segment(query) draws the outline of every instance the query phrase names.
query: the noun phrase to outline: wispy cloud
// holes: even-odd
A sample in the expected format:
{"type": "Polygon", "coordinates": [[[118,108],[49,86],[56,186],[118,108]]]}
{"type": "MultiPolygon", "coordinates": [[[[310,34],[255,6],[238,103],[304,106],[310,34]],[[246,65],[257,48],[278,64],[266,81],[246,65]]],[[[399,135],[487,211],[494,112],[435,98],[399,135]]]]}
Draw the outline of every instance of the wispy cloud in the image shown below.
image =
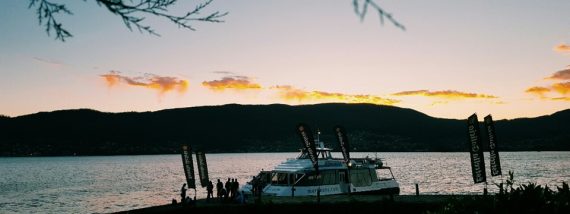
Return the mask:
{"type": "Polygon", "coordinates": [[[230,76],[228,77],[224,77],[220,80],[206,81],[202,82],[202,85],[207,88],[214,91],[223,91],[227,89],[236,90],[254,90],[263,88],[259,84],[252,81],[251,78],[244,76],[230,76]]]}
{"type": "Polygon", "coordinates": [[[33,59],[37,62],[47,66],[51,68],[61,69],[66,65],[62,62],[61,62],[54,60],[49,59],[45,59],[38,57],[33,57],[33,59]]]}
{"type": "Polygon", "coordinates": [[[497,96],[484,94],[473,93],[469,93],[452,90],[435,91],[423,90],[416,90],[414,91],[404,91],[392,94],[392,95],[397,96],[419,96],[432,97],[441,98],[449,100],[466,99],[494,99],[498,98],[497,96]]]}
{"type": "Polygon", "coordinates": [[[213,71],[212,73],[218,74],[222,74],[228,76],[233,75],[233,76],[237,75],[233,72],[229,71],[213,71]]]}
{"type": "Polygon", "coordinates": [[[562,43],[558,45],[553,48],[554,51],[561,52],[570,52],[570,45],[567,45],[563,43],[562,43]]]}
{"type": "Polygon", "coordinates": [[[106,74],[100,75],[105,81],[109,87],[116,86],[120,84],[124,84],[130,86],[135,86],[158,90],[160,94],[175,90],[181,93],[186,92],[188,85],[188,81],[176,78],[177,77],[160,76],[153,74],[145,74],[144,76],[134,77],[130,77],[122,75],[120,71],[111,71],[106,74]]]}
{"type": "Polygon", "coordinates": [[[372,95],[355,95],[340,93],[335,93],[320,91],[308,91],[300,89],[287,85],[280,86],[275,86],[270,88],[278,91],[279,97],[287,101],[294,100],[300,102],[318,102],[322,101],[327,102],[327,101],[351,103],[367,103],[383,105],[393,105],[400,102],[399,100],[384,98],[378,96],[372,95]]]}
{"type": "Polygon", "coordinates": [[[555,80],[570,80],[570,65],[567,69],[561,70],[556,72],[550,76],[544,79],[555,80]]]}
{"type": "Polygon", "coordinates": [[[550,88],[538,86],[534,86],[536,87],[531,87],[524,91],[527,93],[531,94],[536,95],[542,98],[546,98],[546,96],[545,94],[550,92],[551,90],[550,88]]]}
{"type": "Polygon", "coordinates": [[[557,101],[570,101],[570,97],[554,97],[556,98],[551,98],[552,100],[557,101]]]}

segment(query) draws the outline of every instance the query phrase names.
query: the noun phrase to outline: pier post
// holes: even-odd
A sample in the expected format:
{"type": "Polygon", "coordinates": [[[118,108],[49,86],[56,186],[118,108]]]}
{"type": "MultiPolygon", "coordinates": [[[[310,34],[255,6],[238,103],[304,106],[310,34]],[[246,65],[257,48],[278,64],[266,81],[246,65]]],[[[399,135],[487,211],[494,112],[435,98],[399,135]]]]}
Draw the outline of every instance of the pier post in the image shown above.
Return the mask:
{"type": "Polygon", "coordinates": [[[418,183],[415,183],[416,195],[417,196],[419,196],[419,187],[418,183]]]}

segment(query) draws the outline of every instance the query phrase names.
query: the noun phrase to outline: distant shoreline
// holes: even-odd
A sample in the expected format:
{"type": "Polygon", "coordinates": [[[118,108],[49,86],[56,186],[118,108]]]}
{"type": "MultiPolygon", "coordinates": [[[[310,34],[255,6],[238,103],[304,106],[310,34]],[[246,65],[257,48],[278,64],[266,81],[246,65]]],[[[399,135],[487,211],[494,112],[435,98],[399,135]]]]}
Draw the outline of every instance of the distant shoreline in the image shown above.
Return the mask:
{"type": "MultiPolygon", "coordinates": [[[[346,128],[351,151],[418,152],[462,152],[468,150],[467,122],[462,120],[434,118],[414,110],[396,107],[365,104],[347,104],[333,103],[297,106],[277,105],[229,105],[172,109],[153,112],[129,113],[105,113],[87,109],[47,112],[0,120],[0,156],[27,156],[31,154],[41,156],[110,155],[178,154],[182,145],[191,145],[193,150],[212,153],[277,152],[297,151],[302,145],[294,129],[297,124],[302,122],[321,132],[320,139],[328,146],[339,152],[336,138],[333,133],[333,127],[340,124],[346,128]]],[[[508,120],[495,120],[497,148],[501,151],[570,151],[570,109],[546,116],[508,120]]],[[[486,140],[485,132],[481,132],[482,140],[486,140]]],[[[483,144],[483,149],[487,151],[487,144],[483,144]]]]}

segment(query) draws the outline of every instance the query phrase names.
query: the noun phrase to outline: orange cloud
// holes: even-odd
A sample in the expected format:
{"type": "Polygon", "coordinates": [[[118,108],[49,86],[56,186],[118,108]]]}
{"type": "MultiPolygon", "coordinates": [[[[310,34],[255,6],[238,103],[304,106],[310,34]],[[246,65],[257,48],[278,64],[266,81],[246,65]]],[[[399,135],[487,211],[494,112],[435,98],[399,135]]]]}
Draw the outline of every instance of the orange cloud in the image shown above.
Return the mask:
{"type": "Polygon", "coordinates": [[[418,90],[414,91],[405,91],[392,94],[392,95],[397,96],[418,96],[435,97],[447,99],[494,99],[499,97],[491,95],[483,94],[469,93],[461,92],[453,90],[435,91],[421,90],[418,90]]]}
{"type": "Polygon", "coordinates": [[[570,97],[558,97],[554,98],[551,98],[551,100],[558,101],[570,101],[570,97]]]}
{"type": "Polygon", "coordinates": [[[562,44],[560,44],[554,47],[555,52],[556,51],[559,52],[570,52],[570,45],[562,44]]]}
{"type": "Polygon", "coordinates": [[[557,80],[570,80],[570,68],[566,68],[568,69],[561,70],[556,72],[549,77],[548,77],[544,79],[557,80]]]}
{"type": "Polygon", "coordinates": [[[175,77],[161,76],[156,75],[152,74],[147,74],[142,77],[129,77],[121,75],[119,71],[111,71],[107,74],[100,75],[105,81],[110,88],[119,84],[124,84],[132,86],[138,86],[158,90],[162,94],[176,89],[178,92],[182,93],[186,91],[188,86],[188,81],[179,79],[175,77]]]}
{"type": "Polygon", "coordinates": [[[210,89],[210,90],[219,91],[223,91],[227,89],[240,90],[259,89],[263,88],[258,84],[250,81],[250,78],[243,76],[233,76],[229,77],[225,77],[220,80],[206,81],[202,82],[202,85],[210,89]]]}
{"type": "Polygon", "coordinates": [[[552,89],[557,92],[563,95],[569,94],[570,92],[570,82],[565,82],[563,83],[556,83],[552,85],[552,89]]]}
{"type": "Polygon", "coordinates": [[[337,101],[349,103],[367,103],[383,105],[393,105],[400,102],[399,100],[390,99],[384,98],[378,96],[370,95],[352,95],[340,93],[334,93],[319,91],[307,91],[300,89],[298,89],[288,85],[282,86],[275,86],[270,88],[279,91],[279,95],[282,99],[286,100],[309,101],[337,101]]]}
{"type": "Polygon", "coordinates": [[[551,89],[549,88],[536,86],[534,87],[529,88],[524,92],[536,95],[542,98],[545,98],[545,93],[547,93],[551,91],[551,89]]]}
{"type": "Polygon", "coordinates": [[[558,97],[554,98],[551,98],[551,100],[558,101],[570,101],[570,97],[558,97]]]}

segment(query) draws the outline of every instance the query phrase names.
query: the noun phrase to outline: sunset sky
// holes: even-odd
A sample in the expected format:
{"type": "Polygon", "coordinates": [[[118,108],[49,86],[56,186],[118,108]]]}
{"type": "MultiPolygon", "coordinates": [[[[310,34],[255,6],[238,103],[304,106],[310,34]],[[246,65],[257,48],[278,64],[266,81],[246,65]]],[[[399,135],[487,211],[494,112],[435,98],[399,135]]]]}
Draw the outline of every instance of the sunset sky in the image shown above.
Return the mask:
{"type": "MultiPolygon", "coordinates": [[[[281,103],[294,105],[330,102],[372,103],[411,108],[435,117],[464,119],[475,112],[481,115],[491,114],[497,119],[539,116],[570,108],[570,1],[503,0],[499,1],[413,0],[409,1],[377,0],[379,4],[405,26],[405,32],[386,21],[383,26],[375,11],[369,10],[363,22],[355,13],[351,0],[257,0],[215,0],[204,12],[229,12],[222,23],[192,23],[197,31],[185,30],[161,18],[149,17],[143,22],[152,26],[161,36],[154,36],[127,29],[120,18],[92,1],[63,1],[75,15],[61,15],[57,17],[74,36],[63,43],[47,35],[44,27],[39,25],[35,10],[28,8],[29,1],[7,0],[0,3],[0,114],[14,116],[63,109],[87,108],[112,112],[135,111],[152,111],[170,108],[236,103],[243,104],[260,104],[281,103]]],[[[193,9],[197,1],[182,1],[172,8],[173,13],[180,14],[193,9]]]]}

